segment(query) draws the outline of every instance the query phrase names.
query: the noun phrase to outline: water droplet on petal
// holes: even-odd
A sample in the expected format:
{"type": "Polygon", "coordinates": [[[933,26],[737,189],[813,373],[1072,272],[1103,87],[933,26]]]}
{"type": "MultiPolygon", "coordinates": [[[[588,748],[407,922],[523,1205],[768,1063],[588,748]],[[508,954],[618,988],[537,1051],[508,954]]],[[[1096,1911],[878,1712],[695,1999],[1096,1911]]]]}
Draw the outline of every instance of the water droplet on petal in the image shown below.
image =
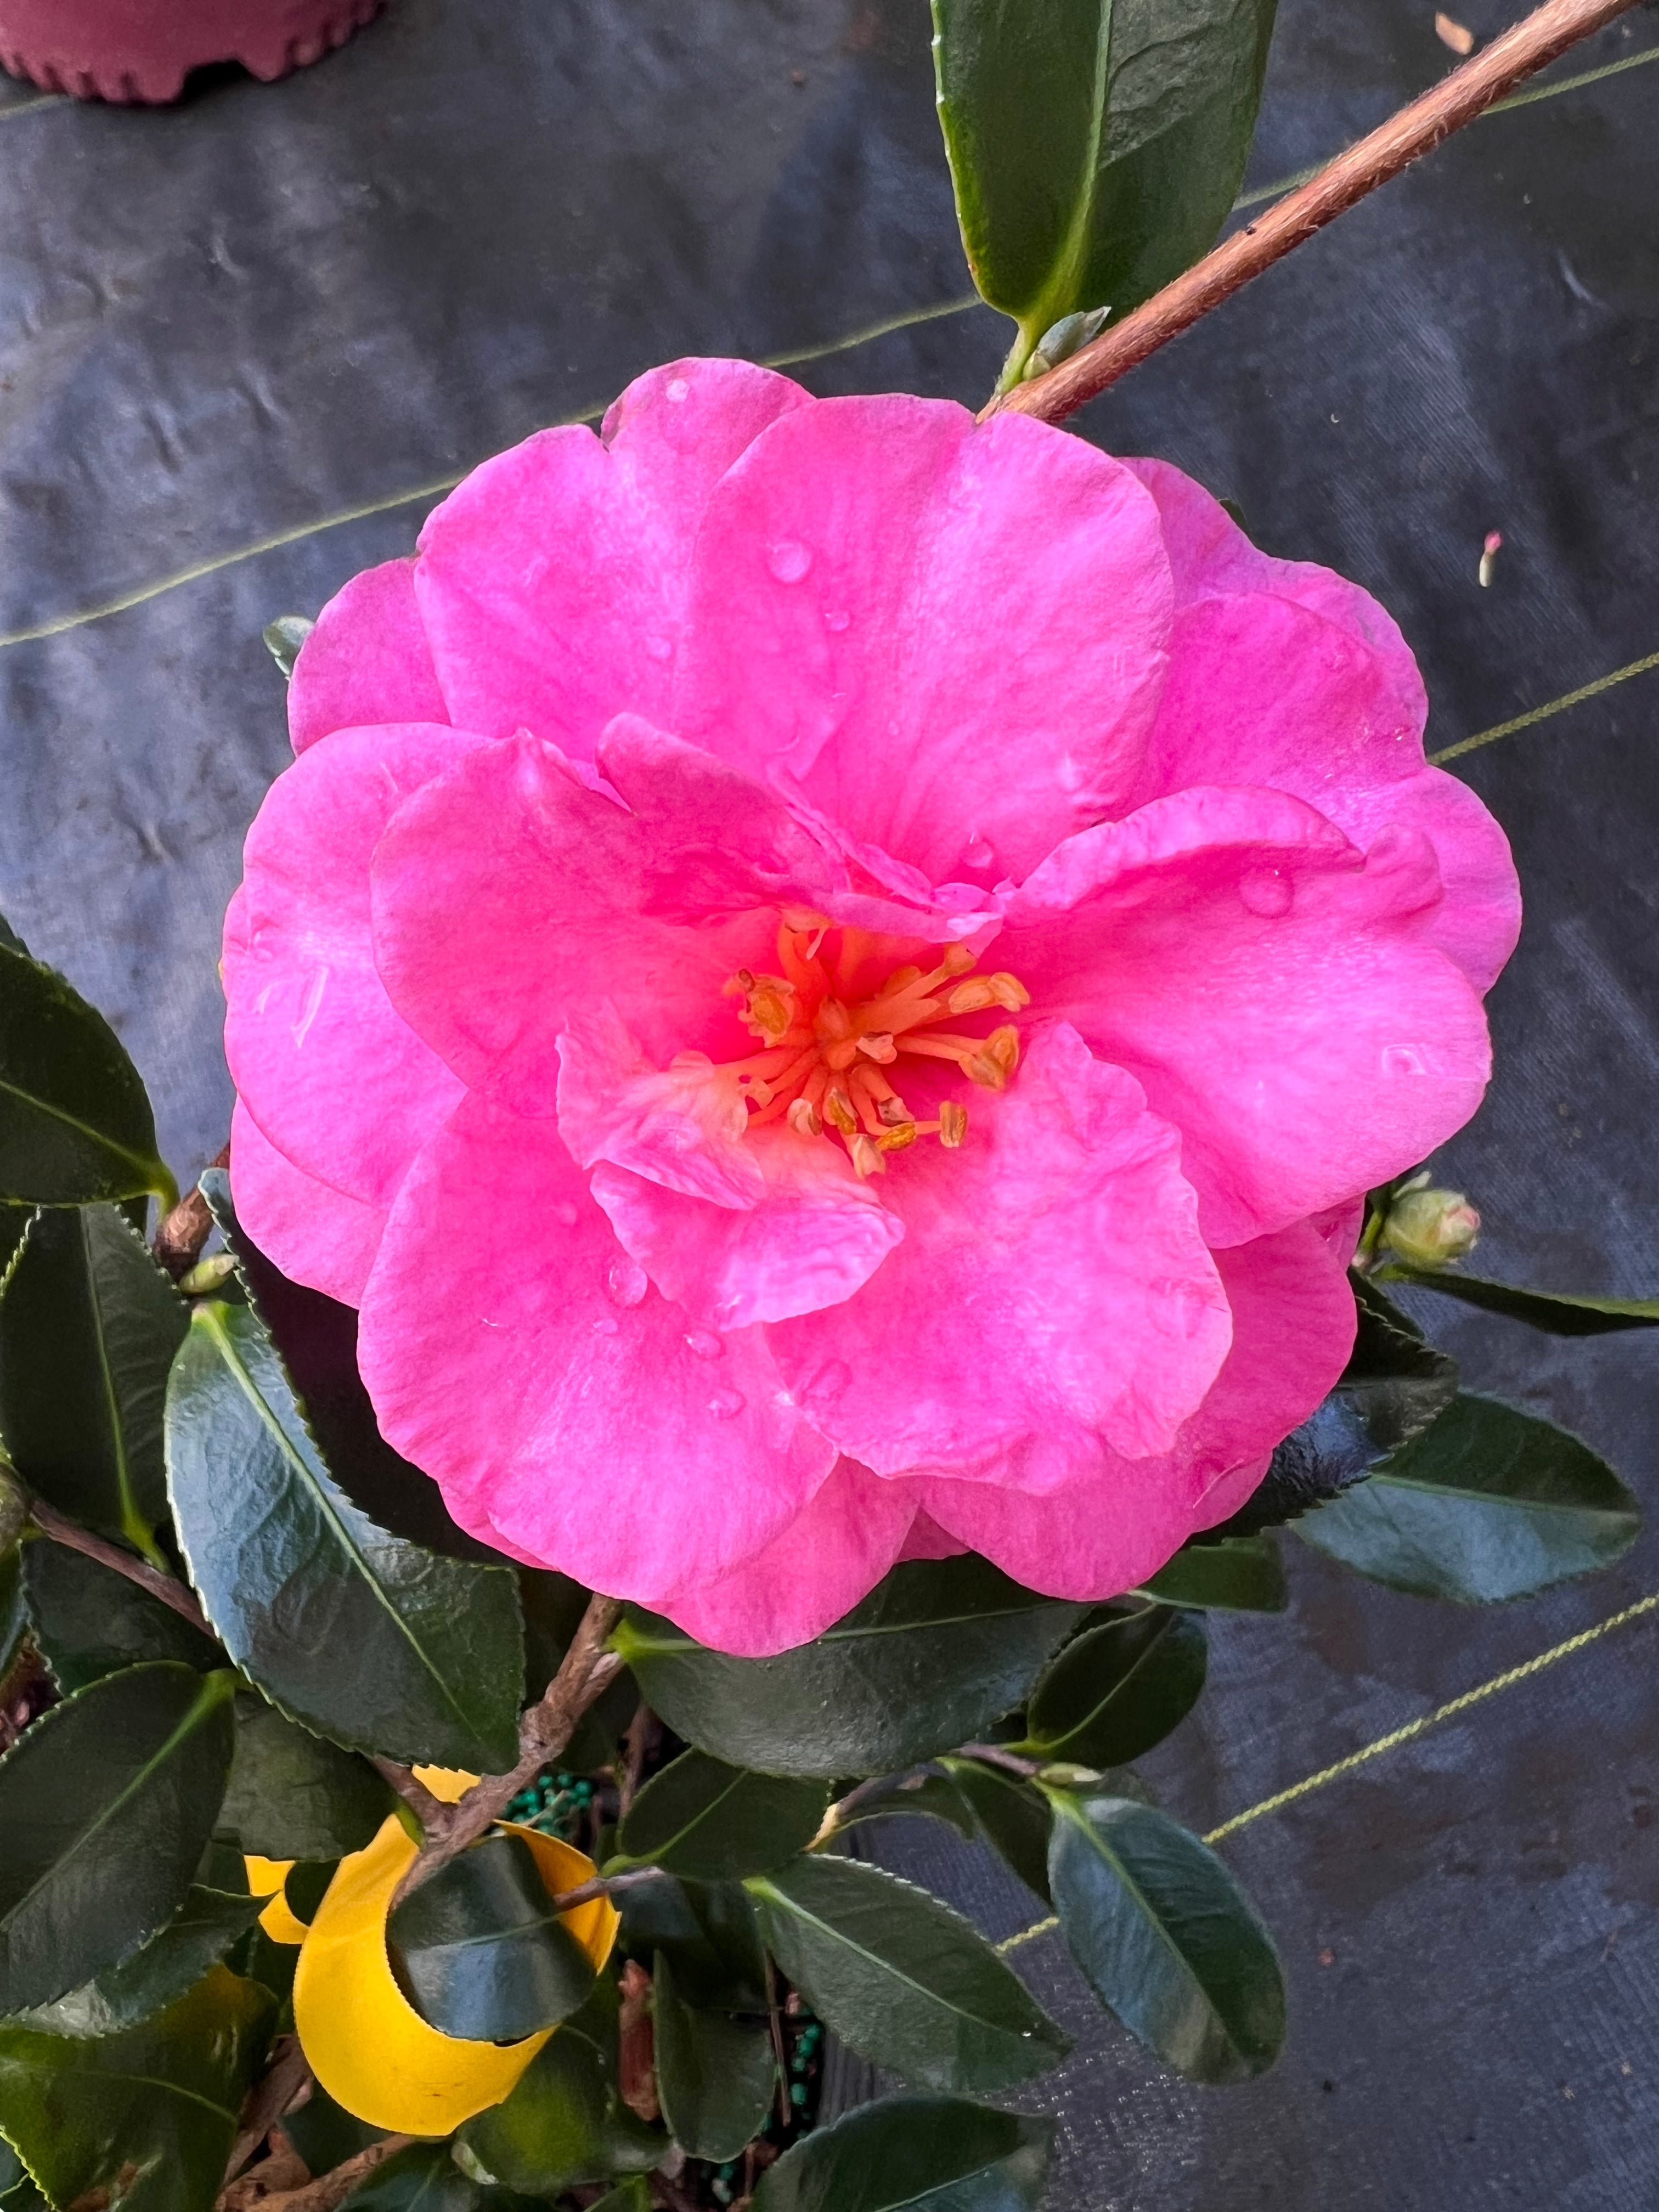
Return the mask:
{"type": "Polygon", "coordinates": [[[1055,777],[1061,789],[1069,793],[1075,793],[1081,789],[1089,778],[1089,768],[1070,753],[1062,756],[1055,769],[1055,777]]]}
{"type": "Polygon", "coordinates": [[[823,620],[826,629],[836,634],[844,633],[851,625],[851,615],[843,610],[832,610],[824,611],[823,620]]]}
{"type": "Polygon", "coordinates": [[[1249,912],[1265,918],[1277,918],[1289,912],[1294,900],[1294,887],[1285,871],[1270,868],[1249,871],[1241,878],[1238,887],[1240,899],[1249,912]]]}
{"type": "Polygon", "coordinates": [[[574,1201],[566,1200],[555,1202],[551,1209],[554,1218],[562,1225],[568,1227],[574,1226],[580,1217],[580,1209],[574,1201]]]}
{"type": "Polygon", "coordinates": [[[648,657],[657,663],[666,662],[672,656],[673,648],[671,641],[663,635],[654,634],[647,636],[645,642],[645,650],[648,657]]]}
{"type": "Polygon", "coordinates": [[[602,1316],[596,1318],[592,1324],[592,1332],[598,1336],[615,1336],[618,1332],[618,1324],[613,1316],[602,1316]]]}
{"type": "Polygon", "coordinates": [[[811,566],[812,556],[809,549],[799,541],[785,538],[775,542],[769,550],[768,564],[773,576],[781,582],[789,584],[799,582],[805,576],[811,566]]]}
{"type": "Polygon", "coordinates": [[[690,386],[688,380],[684,378],[677,377],[669,381],[665,388],[665,397],[671,404],[678,404],[683,403],[689,395],[690,386]]]}
{"type": "Polygon", "coordinates": [[[975,869],[987,868],[994,863],[994,851],[989,841],[978,832],[975,832],[969,839],[963,851],[962,859],[964,865],[975,869]]]}
{"type": "Polygon", "coordinates": [[[628,1309],[638,1306],[645,1297],[648,1286],[648,1279],[644,1270],[631,1258],[624,1255],[613,1260],[608,1267],[606,1278],[607,1293],[617,1304],[628,1309]]]}
{"type": "Polygon", "coordinates": [[[718,1419],[732,1419],[743,1412],[747,1402],[743,1395],[734,1389],[722,1389],[713,1393],[708,1401],[708,1411],[718,1419]]]}
{"type": "Polygon", "coordinates": [[[1405,1045],[1395,1045],[1383,1048],[1380,1060],[1382,1073],[1388,1077],[1418,1075],[1425,1073],[1425,1063],[1420,1054],[1413,1048],[1405,1045]]]}
{"type": "Polygon", "coordinates": [[[852,1379],[852,1371],[846,1363],[837,1359],[830,1361],[806,1382],[800,1394],[802,1402],[805,1407],[827,1408],[834,1405],[844,1394],[852,1379]]]}
{"type": "Polygon", "coordinates": [[[724,1350],[723,1340],[714,1332],[702,1328],[694,1328],[686,1334],[684,1340],[687,1347],[696,1358],[710,1360],[720,1358],[724,1350]]]}

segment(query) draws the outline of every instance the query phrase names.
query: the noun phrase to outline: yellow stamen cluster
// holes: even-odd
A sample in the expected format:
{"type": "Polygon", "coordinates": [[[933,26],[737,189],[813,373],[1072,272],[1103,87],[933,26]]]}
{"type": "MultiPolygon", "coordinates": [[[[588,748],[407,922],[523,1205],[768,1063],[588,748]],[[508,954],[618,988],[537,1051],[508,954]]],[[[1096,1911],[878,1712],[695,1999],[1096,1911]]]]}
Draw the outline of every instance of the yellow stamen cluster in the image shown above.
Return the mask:
{"type": "Polygon", "coordinates": [[[959,945],[947,948],[930,970],[909,964],[891,971],[872,993],[861,988],[864,970],[872,966],[877,940],[854,928],[840,930],[833,969],[826,957],[827,927],[804,931],[785,926],[777,939],[781,975],[757,975],[745,968],[726,981],[725,993],[743,1001],[739,1017],[763,1048],[734,1066],[754,1127],[781,1120],[802,1135],[830,1133],[842,1140],[861,1177],[885,1171],[885,1157],[933,1134],[949,1150],[961,1147],[968,1129],[967,1107],[952,1099],[943,1102],[934,1120],[918,1120],[884,1073],[906,1057],[955,1062],[969,1080],[993,1091],[1005,1089],[1018,1062],[1018,1035],[1009,1022],[979,1037],[937,1027],[940,1023],[996,1009],[1015,1013],[1030,1003],[1030,994],[1012,974],[975,975],[975,955],[959,945]]]}

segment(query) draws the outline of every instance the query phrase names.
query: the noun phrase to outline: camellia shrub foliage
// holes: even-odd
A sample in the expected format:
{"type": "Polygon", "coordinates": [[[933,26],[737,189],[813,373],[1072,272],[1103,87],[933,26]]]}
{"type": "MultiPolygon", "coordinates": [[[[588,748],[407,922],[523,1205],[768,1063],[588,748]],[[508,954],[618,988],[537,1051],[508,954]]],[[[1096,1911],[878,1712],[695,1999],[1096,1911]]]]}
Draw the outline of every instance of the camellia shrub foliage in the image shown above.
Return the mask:
{"type": "MultiPolygon", "coordinates": [[[[1033,2086],[1069,2049],[1003,1947],[874,1859],[880,1821],[925,1816],[999,1852],[1122,2028],[1178,2075],[1225,2086],[1271,2066],[1286,2028],[1273,1941],[1218,1856],[1160,1810],[1134,1768],[1202,1694],[1209,1613],[1284,1608],[1279,1529],[1389,1587],[1468,1604],[1519,1598],[1618,1558],[1638,1527],[1632,1497],[1589,1448],[1540,1418],[1472,1392],[1390,1294],[1402,1283],[1568,1335],[1651,1324],[1659,1305],[1512,1288],[1468,1271],[1479,1218],[1420,1164],[1475,1110],[1490,1073],[1483,997],[1515,946],[1520,899],[1503,833],[1468,788],[1424,762],[1421,679],[1386,611],[1326,569],[1265,556],[1207,492],[1159,461],[1115,459],[1044,422],[897,396],[824,401],[742,362],[680,361],[631,385],[599,432],[555,429],[480,468],[428,521],[417,555],[355,579],[318,619],[273,624],[296,754],[254,823],[224,937],[232,1142],[181,1203],[142,1082],[108,1024],[9,930],[0,951],[0,2207],[70,2212],[750,2205],[757,2212],[1012,2212],[1039,2202],[1050,2140],[1033,2086]],[[849,2053],[887,2087],[852,2094],[849,2053]]],[[[1272,0],[1024,9],[936,0],[941,110],[974,273],[1018,327],[1003,391],[1042,375],[1202,253],[1238,189],[1262,75],[1272,0]]]]}

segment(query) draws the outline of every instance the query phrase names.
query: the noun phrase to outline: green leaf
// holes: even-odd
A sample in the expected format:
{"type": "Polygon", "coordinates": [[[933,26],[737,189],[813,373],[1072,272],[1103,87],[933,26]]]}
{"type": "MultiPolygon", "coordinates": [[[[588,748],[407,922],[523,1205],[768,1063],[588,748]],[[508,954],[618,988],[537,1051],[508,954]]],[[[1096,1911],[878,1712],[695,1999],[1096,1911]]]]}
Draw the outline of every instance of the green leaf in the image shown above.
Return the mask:
{"type": "Polygon", "coordinates": [[[177,1201],[177,1187],[157,1152],[153,1115],[141,1078],[108,1023],[59,975],[14,946],[0,945],[0,1200],[58,1207],[155,1194],[167,1208],[177,1201]]]}
{"type": "Polygon", "coordinates": [[[290,614],[277,617],[265,626],[262,634],[263,641],[285,679],[290,682],[300,651],[316,625],[313,618],[290,614]]]}
{"type": "Polygon", "coordinates": [[[36,1214],[0,1310],[0,1430],[22,1481],[61,1511],[141,1551],[154,1564],[162,1564],[154,1537],[167,1513],[162,1425],[168,1370],[188,1327],[185,1306],[131,1225],[113,1206],[100,1205],[80,1211],[49,1210],[36,1214]]]}
{"type": "Polygon", "coordinates": [[[732,1766],[694,1749],[680,1755],[647,1784],[620,1824],[611,1869],[653,1863],[677,1875],[704,1881],[733,1880],[783,1865],[813,1841],[830,1799],[828,1783],[793,1780],[732,1766]]]}
{"type": "Polygon", "coordinates": [[[257,1920],[264,1901],[248,1895],[245,1879],[240,1892],[194,1884],[173,1919],[121,1965],[111,1967],[52,2003],[19,2014],[14,2024],[70,2038],[100,2038],[126,2031],[178,2001],[220,1962],[257,1920]]]}
{"type": "Polygon", "coordinates": [[[1425,1269],[1393,1263],[1383,1271],[1383,1279],[1405,1281],[1415,1286],[1435,1291],[1466,1304],[1505,1316],[1546,1333],[1570,1336],[1597,1334],[1659,1325],[1659,1299],[1626,1299],[1531,1290],[1468,1274],[1455,1269],[1425,1269]]]}
{"type": "Polygon", "coordinates": [[[1048,1900],[1048,1858],[1051,1819],[1047,1800],[1035,1786],[1007,1771],[970,1759],[948,1759],[942,1764],[973,1811],[982,1833],[1019,1879],[1045,1902],[1048,1900]]]}
{"type": "Polygon", "coordinates": [[[215,1824],[231,1759],[233,1675],[228,1669],[205,1678],[175,1662],[153,1662],[107,1677],[45,1713],[0,1762],[0,2015],[51,2002],[127,1957],[167,1923],[181,1905],[215,1824]]]}
{"type": "Polygon", "coordinates": [[[81,2041],[0,2024],[0,2105],[5,2131],[55,2206],[67,2206],[100,2189],[118,2193],[119,2212],[210,2212],[222,2179],[244,2095],[265,2048],[274,2007],[268,1993],[217,1966],[176,2004],[125,2034],[81,2041]]]}
{"type": "Polygon", "coordinates": [[[1568,1577],[1613,1563],[1630,1547],[1641,1525],[1638,1503],[1605,1461],[1577,1437],[1547,1420],[1478,1394],[1462,1394],[1424,1434],[1385,1461],[1373,1474],[1295,1527],[1304,1540],[1378,1582],[1414,1594],[1469,1603],[1495,1602],[1535,1593],[1568,1577]]]}
{"type": "Polygon", "coordinates": [[[387,1951],[404,1992],[429,2024],[448,2036],[479,2041],[515,2041],[572,2017],[590,1996],[595,1978],[592,1963],[560,1921],[528,1846],[519,1836],[504,1833],[487,1838],[446,1865],[394,1907],[387,1924],[387,1951]]]}
{"type": "Polygon", "coordinates": [[[1169,1735],[1191,1709],[1205,1685],[1208,1640],[1202,1620],[1193,1613],[1153,1606],[1103,1623],[1065,1646],[1037,1686],[1027,1713],[1027,1739],[1012,1748],[1046,1760],[1068,1760],[1095,1767],[1128,1764],[1169,1735]]]}
{"type": "Polygon", "coordinates": [[[1242,182],[1255,126],[1274,15],[1272,0],[933,0],[938,101],[967,259],[981,296],[1018,322],[1020,336],[1001,388],[1010,388],[1045,332],[1073,313],[1109,307],[1120,319],[1199,258],[1216,239],[1242,182]]]}
{"type": "Polygon", "coordinates": [[[31,1627],[23,1593],[21,1548],[15,1546],[0,1558],[0,1682],[3,1682],[17,1658],[31,1627]]]}
{"type": "Polygon", "coordinates": [[[590,2212],[652,2212],[653,2201],[648,2183],[640,2175],[630,2177],[614,2190],[609,2191],[590,2208],[590,2212]]]}
{"type": "Polygon", "coordinates": [[[745,1885],[757,1904],[765,1939],[781,1966],[832,2030],[854,2051],[930,2088],[975,2092],[1008,2087],[1049,2069],[1070,2048],[1069,2039],[1032,2000],[1024,1984],[970,1923],[937,1899],[877,1868],[846,1859],[806,1856],[772,1875],[752,1877],[745,1885]]]}
{"type": "Polygon", "coordinates": [[[23,1594],[37,1644],[61,1690],[70,1693],[142,1661],[167,1659],[207,1673],[224,1664],[225,1653],[177,1613],[115,1570],[47,1540],[33,1539],[23,1547],[23,1594]]]}
{"type": "MultiPolygon", "coordinates": [[[[385,2135],[385,2130],[358,2119],[337,2104],[315,2081],[305,2103],[283,2118],[283,2131],[314,2176],[330,2172],[385,2135]]],[[[276,1947],[291,1958],[295,1955],[291,1947],[276,1947]]]]}
{"type": "Polygon", "coordinates": [[[398,2153],[379,2167],[344,2199],[340,2212],[481,2212],[489,2201],[481,2188],[456,2166],[446,2143],[419,2143],[398,2153]]]}
{"type": "Polygon", "coordinates": [[[1035,2212],[1044,2190],[1054,2128],[1053,2121],[1006,2112],[947,2097],[908,2096],[880,2100],[804,2138],[765,2172],[754,2197],[754,2212],[1035,2212]]]}
{"type": "Polygon", "coordinates": [[[916,1764],[982,1732],[1022,1703],[1046,1660],[1081,1617],[1082,1608],[1035,1595],[978,1558],[902,1565],[824,1637],[769,1660],[747,1661],[706,1650],[667,1621],[630,1610],[612,1638],[651,1705],[678,1735],[720,1759],[760,1771],[830,1779],[881,1773],[916,1764]]]}
{"type": "Polygon", "coordinates": [[[1367,1279],[1354,1277],[1358,1328],[1355,1346],[1341,1380],[1315,1413],[1275,1449],[1267,1478],[1242,1509],[1199,1541],[1248,1534],[1294,1521],[1363,1476],[1389,1453],[1424,1431],[1456,1395],[1459,1376],[1455,1361],[1425,1343],[1419,1330],[1367,1279]]]}
{"type": "Polygon", "coordinates": [[[679,1986],[688,2001],[701,2007],[748,2010],[764,2009],[769,2001],[767,1963],[752,1902],[739,1883],[701,1884],[666,1878],[626,1887],[618,1895],[623,1947],[635,1957],[648,1958],[658,1950],[669,1955],[679,1986]]]}
{"type": "Polygon", "coordinates": [[[661,2130],[647,2127],[622,2103],[614,2081],[617,1990],[609,1977],[601,1977],[584,2012],[561,2027],[536,2057],[507,2100],[465,2124],[458,2137],[457,2160],[467,2174],[484,2184],[545,2195],[629,2172],[649,2172],[667,2154],[669,2140],[661,2130]]]}
{"type": "Polygon", "coordinates": [[[1173,2069],[1193,2080],[1215,2083],[1240,2081],[1264,2071],[1275,2059],[1285,2033],[1282,1973],[1271,1938],[1223,1863],[1198,1839],[1160,1812],[1123,1797],[1077,1796],[1049,1789],[1054,1814],[1049,1869],[1051,1893],[1066,1942],[1097,1994],[1131,2032],[1173,2069]]]}
{"type": "Polygon", "coordinates": [[[1258,1534],[1216,1541],[1191,1540],[1139,1590],[1129,1594],[1181,1607],[1256,1612],[1282,1612],[1287,1607],[1288,1594],[1280,1559],[1269,1535],[1258,1534]]]}
{"type": "Polygon", "coordinates": [[[775,2092],[778,2068],[766,2024],[738,2021],[728,2014],[696,2009],[680,1995],[667,1954],[657,1953],[653,1978],[656,2076],[664,2118],[674,2138],[689,2154],[720,2163],[737,2157],[764,2125],[775,2092]]]}
{"type": "Polygon", "coordinates": [[[335,1859],[361,1849],[374,1837],[397,1802],[393,1792],[368,1763],[293,1723],[258,1695],[245,1692],[237,1697],[235,1750],[220,1818],[222,1826],[236,1831],[246,1851],[276,1860],[319,1861],[335,1859]]]}
{"type": "Polygon", "coordinates": [[[252,1310],[204,1299],[192,1311],[191,1333],[174,1364],[166,1415],[169,1484],[179,1538],[206,1613],[234,1661],[283,1711],[348,1748],[487,1772],[507,1770],[517,1758],[517,1717],[525,1661],[516,1587],[512,1571],[447,1559],[382,1530],[348,1498],[325,1465],[264,1325],[252,1310]]]}

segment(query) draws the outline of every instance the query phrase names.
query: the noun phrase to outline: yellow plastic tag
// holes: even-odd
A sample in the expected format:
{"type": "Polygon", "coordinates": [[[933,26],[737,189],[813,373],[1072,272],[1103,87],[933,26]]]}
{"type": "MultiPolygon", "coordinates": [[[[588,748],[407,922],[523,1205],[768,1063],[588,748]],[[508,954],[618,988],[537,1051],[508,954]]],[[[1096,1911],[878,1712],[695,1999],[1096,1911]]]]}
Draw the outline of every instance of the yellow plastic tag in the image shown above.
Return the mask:
{"type": "Polygon", "coordinates": [[[256,1897],[268,1897],[271,1900],[259,1917],[259,1925],[274,1942],[296,1947],[303,1943],[307,1932],[306,1924],[298,1919],[287,1903],[283,1885],[295,1862],[279,1862],[252,1855],[244,1855],[250,1893],[256,1897]]]}
{"type": "MultiPolygon", "coordinates": [[[[302,2049],[321,2087],[345,2110],[373,2126],[418,2136],[441,2136],[507,2096],[554,2029],[505,2045],[448,2038],[429,2026],[406,2001],[390,1969],[385,1929],[394,1892],[417,1850],[393,1815],[365,1850],[343,1861],[305,1938],[293,1987],[294,2018],[302,2049]]],[[[530,1846],[550,1896],[579,1887],[594,1877],[594,1863],[571,1847],[532,1828],[501,1822],[530,1846]]],[[[601,1970],[615,1942],[620,1917],[607,1899],[599,1897],[565,1913],[562,1922],[601,1970]]],[[[421,1778],[434,1788],[430,1769],[421,1778]]]]}

